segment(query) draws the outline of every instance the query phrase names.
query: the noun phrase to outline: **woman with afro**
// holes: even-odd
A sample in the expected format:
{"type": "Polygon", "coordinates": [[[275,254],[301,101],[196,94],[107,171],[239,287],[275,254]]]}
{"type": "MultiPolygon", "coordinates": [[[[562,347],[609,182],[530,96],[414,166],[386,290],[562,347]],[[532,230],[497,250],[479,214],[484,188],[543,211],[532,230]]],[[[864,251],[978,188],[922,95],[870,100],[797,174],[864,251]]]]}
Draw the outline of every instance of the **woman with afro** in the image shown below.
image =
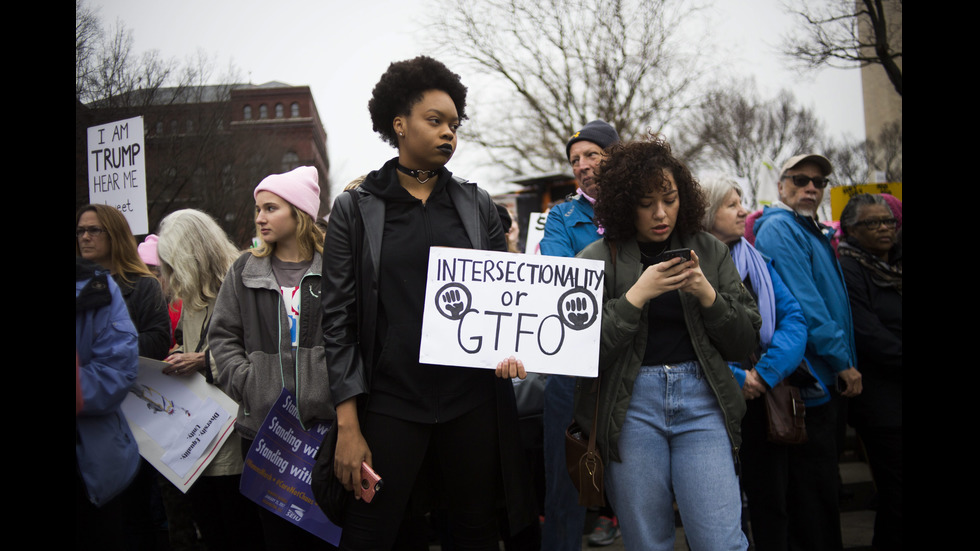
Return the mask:
{"type": "Polygon", "coordinates": [[[427,549],[425,513],[433,508],[448,510],[448,535],[456,549],[498,549],[498,513],[506,503],[505,532],[513,533],[537,519],[518,433],[516,408],[510,376],[523,374],[523,365],[513,358],[503,361],[496,372],[420,363],[419,356],[429,248],[435,246],[504,251],[507,247],[499,216],[487,192],[445,169],[457,148],[457,131],[466,116],[466,88],[455,74],[437,60],[422,56],[391,64],[374,89],[368,105],[375,131],[399,153],[353,189],[339,195],[334,204],[324,244],[323,326],[331,395],[337,411],[334,473],[351,493],[343,524],[341,549],[427,549]],[[383,487],[368,504],[362,497],[360,480],[363,461],[383,479],[383,487]]]}

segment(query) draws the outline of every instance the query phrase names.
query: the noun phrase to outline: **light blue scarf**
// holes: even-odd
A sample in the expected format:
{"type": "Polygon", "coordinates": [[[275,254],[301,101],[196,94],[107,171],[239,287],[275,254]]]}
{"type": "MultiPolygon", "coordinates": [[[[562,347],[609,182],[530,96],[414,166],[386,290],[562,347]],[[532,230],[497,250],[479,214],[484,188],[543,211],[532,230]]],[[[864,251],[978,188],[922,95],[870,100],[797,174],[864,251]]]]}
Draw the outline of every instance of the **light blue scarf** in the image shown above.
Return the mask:
{"type": "Polygon", "coordinates": [[[753,290],[757,297],[757,301],[762,320],[762,326],[760,332],[760,337],[763,350],[767,349],[773,335],[776,321],[774,291],[766,260],[762,256],[743,236],[742,238],[731,247],[731,253],[738,272],[743,280],[748,274],[753,290]]]}

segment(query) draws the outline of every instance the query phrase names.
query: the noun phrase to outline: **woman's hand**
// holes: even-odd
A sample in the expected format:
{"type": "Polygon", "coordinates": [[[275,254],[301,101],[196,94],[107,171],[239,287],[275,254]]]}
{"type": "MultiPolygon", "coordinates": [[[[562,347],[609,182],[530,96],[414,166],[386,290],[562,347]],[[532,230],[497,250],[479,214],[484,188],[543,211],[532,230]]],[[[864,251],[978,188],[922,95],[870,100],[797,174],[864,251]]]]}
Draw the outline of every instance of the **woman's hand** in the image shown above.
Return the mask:
{"type": "Polygon", "coordinates": [[[683,283],[679,288],[683,291],[693,295],[698,299],[701,306],[707,308],[713,304],[717,296],[716,292],[701,270],[699,259],[696,253],[692,249],[691,256],[693,261],[686,263],[689,265],[685,272],[685,278],[683,283]]]}
{"type": "Polygon", "coordinates": [[[746,374],[742,389],[743,395],[746,400],[753,399],[762,396],[767,391],[767,387],[763,380],[754,369],[745,372],[746,374]]]}
{"type": "Polygon", "coordinates": [[[359,428],[359,423],[357,415],[356,398],[350,398],[336,407],[337,415],[336,423],[337,437],[337,444],[334,459],[334,468],[335,474],[346,490],[353,491],[356,499],[361,499],[361,488],[360,483],[361,463],[365,462],[373,468],[372,456],[369,448],[359,428]]]}
{"type": "Polygon", "coordinates": [[[650,300],[666,292],[681,288],[687,277],[685,266],[689,263],[678,257],[647,267],[633,286],[627,291],[625,298],[637,308],[641,308],[650,300]]]}
{"type": "Polygon", "coordinates": [[[184,353],[179,352],[169,355],[164,361],[169,365],[162,370],[163,374],[168,375],[178,375],[187,376],[205,367],[204,352],[184,353]]]}
{"type": "Polygon", "coordinates": [[[497,377],[502,378],[512,378],[517,377],[522,380],[525,379],[527,374],[522,361],[512,356],[499,362],[495,371],[497,377]]]}

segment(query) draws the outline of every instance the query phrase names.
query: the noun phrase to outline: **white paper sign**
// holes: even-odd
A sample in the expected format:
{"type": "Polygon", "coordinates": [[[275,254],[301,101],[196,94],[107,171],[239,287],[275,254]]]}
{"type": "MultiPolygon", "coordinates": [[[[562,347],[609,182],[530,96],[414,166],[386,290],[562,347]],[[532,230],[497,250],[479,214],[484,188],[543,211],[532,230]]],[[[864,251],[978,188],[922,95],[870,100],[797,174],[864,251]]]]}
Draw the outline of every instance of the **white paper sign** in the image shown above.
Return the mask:
{"type": "Polygon", "coordinates": [[[537,212],[530,212],[525,250],[526,254],[541,254],[539,244],[543,237],[545,225],[548,215],[548,211],[543,213],[537,212]]]}
{"type": "Polygon", "coordinates": [[[106,204],[117,208],[124,214],[134,236],[148,233],[145,157],[143,121],[141,116],[88,128],[87,137],[88,152],[89,202],[93,204],[106,204]]]}
{"type": "Polygon", "coordinates": [[[528,372],[597,377],[603,283],[603,262],[592,260],[437,247],[430,250],[421,345],[419,359],[422,363],[494,369],[498,362],[512,355],[522,361],[528,372]]]}
{"type": "Polygon", "coordinates": [[[207,383],[203,375],[196,373],[189,376],[167,376],[162,373],[165,362],[140,357],[138,377],[120,407],[137,441],[141,455],[178,488],[185,493],[201,474],[233,431],[239,405],[215,386],[207,383]]]}

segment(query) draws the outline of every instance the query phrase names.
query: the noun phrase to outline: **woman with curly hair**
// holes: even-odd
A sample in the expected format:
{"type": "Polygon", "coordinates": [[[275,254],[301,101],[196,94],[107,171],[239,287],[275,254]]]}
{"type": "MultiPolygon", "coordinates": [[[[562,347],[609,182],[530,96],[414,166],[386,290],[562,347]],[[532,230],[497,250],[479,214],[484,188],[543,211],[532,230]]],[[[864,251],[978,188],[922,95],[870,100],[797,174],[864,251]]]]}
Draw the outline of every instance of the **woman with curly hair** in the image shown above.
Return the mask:
{"type": "Polygon", "coordinates": [[[618,515],[626,549],[671,550],[675,532],[672,504],[676,499],[688,541],[694,549],[745,549],[748,545],[740,526],[741,502],[735,466],[740,439],[740,423],[746,407],[741,392],[726,363],[747,357],[757,346],[761,321],[752,298],[743,285],[726,246],[700,228],[706,201],[687,167],[672,155],[668,144],[655,135],[646,140],[613,147],[598,175],[599,194],[594,214],[604,230],[604,238],[588,246],[578,256],[605,262],[599,389],[588,378],[579,380],[576,399],[576,419],[582,427],[591,427],[598,399],[597,442],[606,464],[605,479],[608,498],[618,515]],[[689,256],[675,257],[677,249],[690,249],[689,256]]]}
{"type": "Polygon", "coordinates": [[[458,128],[465,117],[466,89],[455,74],[437,60],[423,56],[391,64],[376,85],[368,105],[374,128],[399,154],[335,200],[324,245],[323,326],[331,395],[337,409],[335,475],[351,493],[343,525],[341,549],[427,549],[425,513],[431,508],[448,509],[448,533],[456,549],[498,549],[498,506],[507,503],[506,530],[512,533],[537,520],[530,491],[529,475],[517,432],[516,404],[509,376],[523,374],[523,366],[513,358],[502,362],[497,372],[420,363],[419,354],[429,248],[435,246],[504,251],[507,245],[496,209],[486,191],[453,175],[445,166],[456,150],[458,128]],[[384,487],[369,503],[361,499],[360,473],[363,461],[384,479],[384,487]]]}

